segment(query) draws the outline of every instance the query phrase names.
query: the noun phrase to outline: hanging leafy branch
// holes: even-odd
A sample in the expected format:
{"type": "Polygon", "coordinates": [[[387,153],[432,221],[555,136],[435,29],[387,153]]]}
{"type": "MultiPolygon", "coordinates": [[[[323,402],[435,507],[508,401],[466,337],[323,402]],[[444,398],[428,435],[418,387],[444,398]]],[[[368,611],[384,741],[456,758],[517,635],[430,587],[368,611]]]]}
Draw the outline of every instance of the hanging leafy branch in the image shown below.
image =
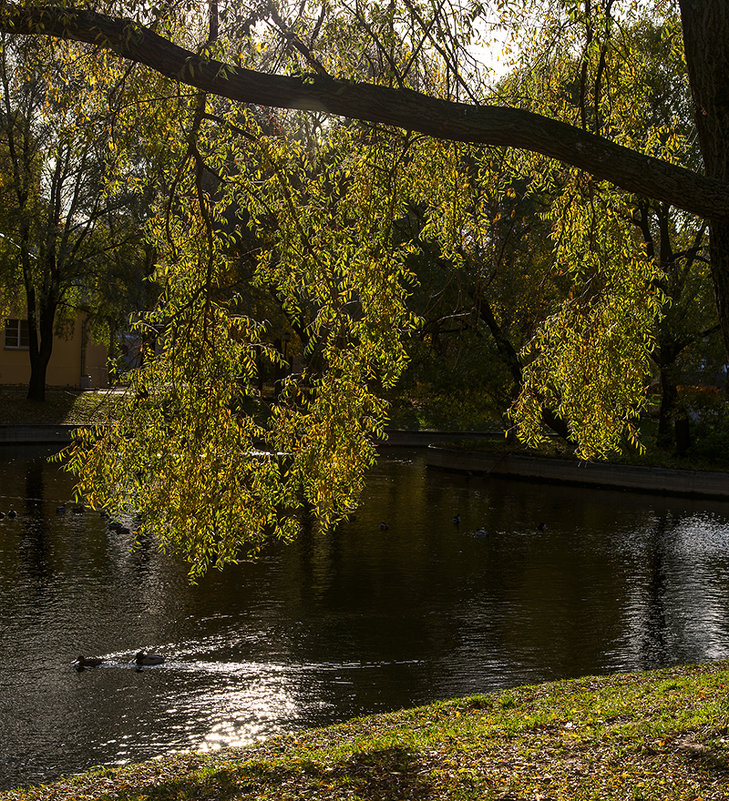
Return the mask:
{"type": "Polygon", "coordinates": [[[200,201],[194,165],[189,164],[177,183],[178,198],[189,197],[191,202],[174,204],[152,224],[150,232],[161,256],[156,278],[166,289],[157,309],[140,320],[140,328],[155,335],[158,352],[148,352],[145,366],[137,372],[119,421],[86,434],[70,454],[69,466],[80,474],[79,491],[93,503],[119,516],[139,515],[138,534],[155,533],[162,547],[188,560],[193,579],[207,569],[255,553],[269,534],[288,539],[298,531],[304,514],[311,513],[320,527],[329,528],[354,510],[387,418],[381,391],[395,382],[407,362],[401,336],[414,325],[405,304],[409,275],[404,263],[409,246],[392,247],[391,226],[402,210],[408,180],[398,160],[397,142],[365,143],[357,131],[339,129],[313,158],[293,140],[265,136],[250,118],[242,122],[250,136],[222,139],[203,124],[196,143],[210,172],[227,179],[200,201]],[[239,300],[227,290],[240,235],[226,225],[232,216],[245,217],[260,246],[255,255],[255,283],[274,292],[293,325],[306,328],[308,365],[299,373],[288,371],[272,403],[262,398],[256,382],[262,358],[281,365],[283,356],[266,342],[266,325],[236,311],[239,300]]]}
{"type": "Polygon", "coordinates": [[[571,125],[518,108],[465,104],[431,97],[404,87],[396,89],[313,74],[301,77],[268,74],[222,62],[206,54],[200,55],[176,44],[136,21],[66,6],[14,3],[5,1],[0,14],[0,29],[9,33],[51,35],[108,48],[124,58],[146,66],[174,80],[232,100],[282,108],[307,109],[419,131],[442,139],[526,148],[569,163],[629,191],[647,195],[711,219],[729,220],[729,189],[720,181],[641,153],[571,125]]]}
{"type": "MultiPolygon", "coordinates": [[[[547,413],[558,412],[585,457],[603,455],[634,434],[633,422],[641,407],[663,277],[634,232],[631,200],[598,178],[637,193],[645,193],[720,221],[729,219],[729,193],[724,182],[678,166],[683,137],[671,130],[634,137],[619,52],[613,48],[610,1],[600,19],[585,18],[578,2],[554,3],[556,28],[573,26],[555,57],[540,64],[542,82],[527,70],[498,90],[529,98],[518,107],[457,102],[468,83],[459,65],[457,40],[438,3],[356,4],[352,41],[336,34],[342,24],[328,9],[317,18],[307,3],[214,19],[205,3],[134,6],[136,21],[66,6],[6,2],[0,6],[0,31],[62,37],[110,50],[175,82],[176,89],[159,102],[160,187],[165,194],[146,230],[158,260],[155,278],[164,288],[159,305],[138,324],[150,346],[119,421],[86,435],[70,456],[83,495],[117,515],[139,515],[139,534],[154,533],[164,548],[189,560],[193,579],[207,569],[255,553],[267,535],[293,537],[308,514],[327,529],[353,511],[387,419],[384,390],[393,385],[408,361],[402,338],[418,324],[406,307],[418,243],[403,236],[398,224],[417,203],[425,220],[420,238],[456,269],[481,269],[483,254],[498,247],[500,218],[484,205],[489,197],[506,208],[515,182],[526,184],[523,194],[548,205],[544,220],[552,227],[554,282],[567,294],[544,299],[549,312],[514,371],[523,383],[514,411],[523,440],[538,442],[547,413]],[[246,305],[251,288],[268,295],[304,353],[296,368],[275,345],[270,324],[246,305]],[[543,155],[513,155],[506,178],[492,168],[485,144],[522,147],[543,155]],[[279,381],[262,392],[265,364],[275,366],[279,381]],[[286,114],[241,106],[241,102],[288,109],[286,114]],[[223,28],[242,32],[238,39],[218,36],[223,28]],[[591,178],[550,159],[589,170],[591,178]],[[303,118],[297,108],[317,112],[303,118]]],[[[138,113],[148,71],[129,84],[138,113]]],[[[120,127],[133,136],[132,114],[118,118],[120,127]]],[[[472,102],[486,96],[479,85],[467,92],[472,102]]]]}

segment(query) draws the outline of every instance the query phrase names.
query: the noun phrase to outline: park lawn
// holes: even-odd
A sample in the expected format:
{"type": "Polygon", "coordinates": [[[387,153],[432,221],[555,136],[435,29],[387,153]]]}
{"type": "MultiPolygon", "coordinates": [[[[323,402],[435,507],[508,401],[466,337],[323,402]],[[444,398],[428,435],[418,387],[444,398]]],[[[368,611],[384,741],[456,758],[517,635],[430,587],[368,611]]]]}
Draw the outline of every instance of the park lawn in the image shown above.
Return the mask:
{"type": "Polygon", "coordinates": [[[287,801],[291,799],[360,799],[364,801],[499,799],[503,801],[562,799],[716,801],[729,799],[729,661],[699,666],[678,667],[652,672],[592,677],[524,687],[358,719],[339,725],[275,738],[244,750],[199,754],[183,754],[119,768],[102,769],[45,786],[6,792],[0,798],[15,801],[53,801],[107,799],[163,801],[287,801]]]}
{"type": "Polygon", "coordinates": [[[26,390],[16,389],[0,389],[0,425],[35,425],[88,424],[103,422],[113,415],[115,405],[123,399],[123,390],[103,390],[87,391],[47,389],[45,402],[27,401],[26,390]]]}

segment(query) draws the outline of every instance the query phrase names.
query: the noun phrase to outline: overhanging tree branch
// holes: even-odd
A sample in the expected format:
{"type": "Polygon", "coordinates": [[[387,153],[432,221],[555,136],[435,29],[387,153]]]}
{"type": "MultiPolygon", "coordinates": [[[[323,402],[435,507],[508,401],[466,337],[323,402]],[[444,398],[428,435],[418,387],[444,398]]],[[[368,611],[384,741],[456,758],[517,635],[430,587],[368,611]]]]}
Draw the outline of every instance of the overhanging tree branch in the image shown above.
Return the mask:
{"type": "Polygon", "coordinates": [[[437,99],[408,89],[396,89],[316,75],[299,77],[265,74],[206,58],[175,44],[135,22],[70,7],[50,6],[33,7],[0,0],[0,31],[23,35],[49,35],[108,48],[123,57],[148,67],[176,81],[234,100],[272,107],[321,111],[344,117],[390,125],[448,140],[528,149],[573,165],[628,191],[660,200],[705,218],[729,222],[729,184],[637,152],[567,124],[525,110],[495,106],[477,106],[437,99]]]}

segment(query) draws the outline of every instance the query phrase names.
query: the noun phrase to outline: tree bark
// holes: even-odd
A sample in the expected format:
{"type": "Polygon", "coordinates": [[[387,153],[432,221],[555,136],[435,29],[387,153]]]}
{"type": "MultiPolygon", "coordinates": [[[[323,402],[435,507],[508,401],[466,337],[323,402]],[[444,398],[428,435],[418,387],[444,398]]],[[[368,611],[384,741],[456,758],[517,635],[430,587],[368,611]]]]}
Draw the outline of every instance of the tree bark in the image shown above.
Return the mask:
{"type": "MultiPolygon", "coordinates": [[[[683,28],[685,52],[698,135],[707,177],[725,183],[729,180],[729,59],[729,3],[724,0],[679,0],[683,28]]],[[[725,350],[729,355],[729,222],[707,215],[710,219],[710,261],[718,314],[725,350]]]]}
{"type": "MultiPolygon", "coordinates": [[[[498,322],[488,301],[484,296],[480,298],[480,312],[494,340],[498,352],[511,374],[515,384],[515,396],[521,391],[523,376],[518,354],[511,342],[505,335],[498,322]]],[[[550,428],[559,436],[567,442],[573,443],[574,441],[566,421],[549,408],[543,406],[542,413],[542,422],[550,428]]]]}
{"type": "Polygon", "coordinates": [[[668,449],[674,442],[674,415],[678,401],[678,391],[674,364],[660,366],[661,398],[657,439],[659,445],[668,449]]]}
{"type": "Polygon", "coordinates": [[[27,399],[35,401],[44,401],[45,397],[47,368],[52,354],[54,321],[55,317],[55,305],[41,302],[37,321],[33,300],[29,295],[28,300],[29,350],[30,366],[31,370],[28,388],[27,399]]]}
{"type": "MultiPolygon", "coordinates": [[[[314,75],[301,78],[260,73],[206,58],[176,45],[135,22],[66,6],[30,7],[8,2],[0,12],[0,30],[12,34],[49,35],[105,47],[122,57],[144,65],[176,81],[231,99],[268,106],[322,111],[354,119],[387,124],[449,140],[528,149],[568,163],[631,192],[658,199],[700,216],[729,223],[729,187],[724,178],[707,177],[637,152],[570,125],[523,110],[496,106],[478,106],[436,99],[408,89],[396,89],[314,75]]],[[[682,7],[701,3],[707,0],[683,0],[682,7]]],[[[723,2],[708,0],[709,4],[724,6],[723,2]]]]}

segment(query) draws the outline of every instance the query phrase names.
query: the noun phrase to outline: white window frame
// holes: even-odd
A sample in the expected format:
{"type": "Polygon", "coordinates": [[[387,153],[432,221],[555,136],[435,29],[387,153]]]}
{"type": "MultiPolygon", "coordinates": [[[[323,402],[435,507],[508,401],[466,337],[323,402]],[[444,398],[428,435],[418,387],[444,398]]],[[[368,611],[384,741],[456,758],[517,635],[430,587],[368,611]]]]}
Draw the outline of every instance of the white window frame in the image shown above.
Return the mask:
{"type": "Polygon", "coordinates": [[[27,319],[13,318],[9,318],[5,320],[4,339],[4,348],[7,350],[29,350],[29,331],[27,319]],[[8,344],[8,333],[11,333],[13,338],[17,344],[8,344]]]}

